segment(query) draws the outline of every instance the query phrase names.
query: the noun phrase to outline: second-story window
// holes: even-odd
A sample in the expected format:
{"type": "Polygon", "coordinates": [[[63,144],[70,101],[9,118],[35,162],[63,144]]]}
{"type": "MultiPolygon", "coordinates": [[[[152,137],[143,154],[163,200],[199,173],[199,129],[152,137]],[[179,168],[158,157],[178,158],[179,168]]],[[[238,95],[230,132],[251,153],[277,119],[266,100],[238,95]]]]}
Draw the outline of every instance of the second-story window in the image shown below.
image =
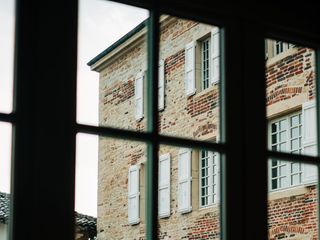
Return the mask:
{"type": "Polygon", "coordinates": [[[207,151],[203,150],[201,151],[200,152],[200,174],[199,178],[200,182],[200,207],[204,207],[217,203],[219,198],[218,193],[219,168],[218,159],[218,155],[210,151],[207,151]]]}
{"type": "Polygon", "coordinates": [[[274,45],[275,43],[274,51],[274,55],[277,55],[283,52],[284,50],[284,42],[280,41],[275,41],[274,45]]]}
{"type": "Polygon", "coordinates": [[[203,90],[209,87],[210,77],[210,55],[210,38],[206,38],[201,44],[201,84],[202,90],[203,90]]]}

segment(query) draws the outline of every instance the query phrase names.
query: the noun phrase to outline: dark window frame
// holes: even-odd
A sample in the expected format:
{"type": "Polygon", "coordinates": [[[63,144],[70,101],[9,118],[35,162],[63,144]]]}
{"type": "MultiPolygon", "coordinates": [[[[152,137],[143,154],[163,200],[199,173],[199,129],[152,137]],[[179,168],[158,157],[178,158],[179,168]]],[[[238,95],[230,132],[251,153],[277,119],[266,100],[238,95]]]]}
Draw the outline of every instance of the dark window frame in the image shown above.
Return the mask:
{"type": "MultiPolygon", "coordinates": [[[[319,164],[319,157],[314,157],[267,151],[267,128],[265,108],[265,88],[264,73],[265,59],[264,42],[265,38],[273,38],[316,49],[316,85],[319,94],[319,56],[320,34],[317,24],[320,20],[315,5],[307,4],[298,8],[278,6],[279,12],[271,11],[273,3],[263,6],[241,3],[213,3],[207,0],[188,1],[172,0],[149,1],[145,0],[118,0],[120,2],[145,8],[150,10],[148,38],[148,79],[154,79],[148,83],[148,132],[142,133],[103,127],[94,127],[76,123],[76,85],[78,0],[48,2],[46,6],[34,0],[28,1],[17,0],[16,11],[14,105],[12,114],[0,114],[0,120],[13,123],[13,153],[10,239],[74,239],[75,134],[79,132],[131,140],[137,140],[148,143],[147,182],[147,239],[156,239],[158,218],[157,213],[158,152],[159,144],[166,144],[215,151],[221,153],[221,240],[244,239],[267,239],[267,158],[319,164]],[[157,96],[158,84],[159,17],[160,12],[212,24],[221,27],[221,79],[220,83],[221,101],[221,143],[212,143],[172,137],[162,136],[157,132],[158,120],[158,99],[152,96],[157,96]],[[252,119],[255,119],[254,127],[261,131],[252,131],[252,119]],[[257,139],[255,148],[251,147],[252,139],[257,139]],[[256,66],[252,69],[252,59],[256,66]],[[255,188],[254,194],[249,190],[255,188]],[[44,88],[46,82],[48,87],[44,88]]],[[[320,94],[316,95],[316,102],[319,107],[320,94]]],[[[317,121],[319,142],[319,121],[317,121]]],[[[320,115],[317,110],[317,120],[320,115]]]]}

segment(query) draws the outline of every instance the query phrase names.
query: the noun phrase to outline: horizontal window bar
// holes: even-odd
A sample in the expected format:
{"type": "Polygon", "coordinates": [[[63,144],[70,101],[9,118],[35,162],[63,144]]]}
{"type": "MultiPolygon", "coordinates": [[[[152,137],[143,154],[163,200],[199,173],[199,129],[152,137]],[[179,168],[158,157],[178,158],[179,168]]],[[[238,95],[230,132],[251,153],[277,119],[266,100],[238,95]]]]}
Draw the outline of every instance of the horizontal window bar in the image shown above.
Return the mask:
{"type": "Polygon", "coordinates": [[[15,120],[15,114],[12,113],[8,114],[0,113],[0,121],[9,122],[14,122],[15,120]]]}
{"type": "Polygon", "coordinates": [[[270,158],[278,160],[285,160],[293,162],[305,163],[312,164],[319,164],[320,162],[320,157],[301,155],[296,154],[281,152],[277,152],[268,150],[267,153],[268,158],[270,159],[270,158]]]}
{"type": "MultiPolygon", "coordinates": [[[[139,132],[127,130],[119,129],[108,127],[102,127],[90,126],[81,124],[77,124],[76,130],[83,133],[94,134],[101,136],[118,138],[123,139],[132,140],[151,143],[154,139],[155,135],[145,132],[139,132]]],[[[157,135],[158,141],[160,144],[164,144],[181,147],[191,147],[197,149],[205,149],[217,152],[224,153],[225,151],[225,145],[221,143],[214,143],[181,138],[168,136],[157,135]]]]}

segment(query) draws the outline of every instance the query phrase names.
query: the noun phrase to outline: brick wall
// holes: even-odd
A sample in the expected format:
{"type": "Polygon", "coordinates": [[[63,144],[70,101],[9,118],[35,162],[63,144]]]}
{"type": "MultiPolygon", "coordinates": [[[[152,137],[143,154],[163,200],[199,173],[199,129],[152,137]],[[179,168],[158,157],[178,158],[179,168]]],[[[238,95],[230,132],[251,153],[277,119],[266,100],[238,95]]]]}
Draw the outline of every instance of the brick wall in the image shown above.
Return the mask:
{"type": "Polygon", "coordinates": [[[314,51],[311,49],[299,47],[292,48],[283,54],[283,58],[269,66],[267,61],[266,75],[267,95],[267,105],[268,115],[271,116],[276,115],[285,111],[299,107],[304,102],[311,100],[315,97],[315,65],[314,67],[315,60],[314,51]]]}
{"type": "Polygon", "coordinates": [[[278,200],[269,201],[268,208],[268,212],[269,216],[268,221],[269,234],[270,240],[274,240],[291,237],[300,237],[296,239],[305,239],[304,237],[308,237],[307,239],[317,239],[317,190],[315,186],[307,187],[307,192],[300,195],[294,195],[283,198],[277,199],[278,200]]]}
{"type": "MultiPolygon", "coordinates": [[[[216,140],[218,136],[219,102],[218,85],[212,86],[200,92],[198,82],[196,95],[186,97],[184,89],[184,66],[185,62],[184,51],[185,45],[210,33],[212,27],[207,25],[178,19],[163,27],[160,38],[160,56],[165,62],[165,109],[159,112],[159,129],[162,134],[172,135],[204,140],[216,140]]],[[[140,183],[140,206],[143,206],[145,200],[144,191],[144,166],[146,157],[145,150],[145,145],[134,142],[100,138],[99,144],[98,209],[98,239],[145,239],[145,228],[144,209],[140,209],[141,223],[134,225],[129,225],[127,219],[128,215],[127,202],[128,169],[130,165],[136,164],[140,166],[140,175],[142,183],[140,183]]],[[[134,118],[134,78],[137,72],[146,70],[146,44],[144,39],[138,44],[118,57],[109,62],[100,72],[100,124],[140,131],[144,131],[146,126],[146,117],[139,121],[134,118]]],[[[267,62],[266,72],[267,86],[267,108],[268,116],[272,117],[297,108],[304,102],[314,98],[315,91],[314,84],[314,54],[310,49],[302,48],[294,48],[289,55],[274,63],[267,62]]],[[[171,152],[171,214],[169,218],[160,219],[159,232],[160,239],[219,239],[219,214],[218,205],[208,208],[200,209],[197,190],[199,182],[197,178],[198,172],[194,172],[193,184],[192,209],[191,213],[181,214],[177,212],[177,174],[178,148],[161,146],[160,154],[171,152]]],[[[315,217],[316,193],[315,188],[311,186],[308,192],[300,195],[272,200],[268,202],[269,216],[269,239],[280,239],[285,236],[315,239],[316,233],[315,217]]],[[[197,152],[193,151],[193,166],[198,165],[197,152]]]]}

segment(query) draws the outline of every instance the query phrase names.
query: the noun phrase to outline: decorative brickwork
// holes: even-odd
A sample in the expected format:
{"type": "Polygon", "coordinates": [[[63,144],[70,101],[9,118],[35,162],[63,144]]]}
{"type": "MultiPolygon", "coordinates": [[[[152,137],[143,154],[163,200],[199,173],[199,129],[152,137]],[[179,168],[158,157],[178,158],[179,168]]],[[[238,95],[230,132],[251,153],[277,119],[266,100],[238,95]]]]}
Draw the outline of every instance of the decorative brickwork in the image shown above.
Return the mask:
{"type": "MultiPolygon", "coordinates": [[[[269,201],[268,208],[268,212],[269,216],[268,220],[269,226],[269,234],[270,240],[275,240],[285,238],[284,236],[288,236],[293,237],[297,235],[307,235],[313,237],[309,239],[316,240],[317,238],[317,190],[315,186],[311,186],[313,187],[308,187],[308,192],[301,195],[291,196],[283,198],[277,200],[269,201]]],[[[303,237],[298,239],[304,239],[303,237]]]]}

